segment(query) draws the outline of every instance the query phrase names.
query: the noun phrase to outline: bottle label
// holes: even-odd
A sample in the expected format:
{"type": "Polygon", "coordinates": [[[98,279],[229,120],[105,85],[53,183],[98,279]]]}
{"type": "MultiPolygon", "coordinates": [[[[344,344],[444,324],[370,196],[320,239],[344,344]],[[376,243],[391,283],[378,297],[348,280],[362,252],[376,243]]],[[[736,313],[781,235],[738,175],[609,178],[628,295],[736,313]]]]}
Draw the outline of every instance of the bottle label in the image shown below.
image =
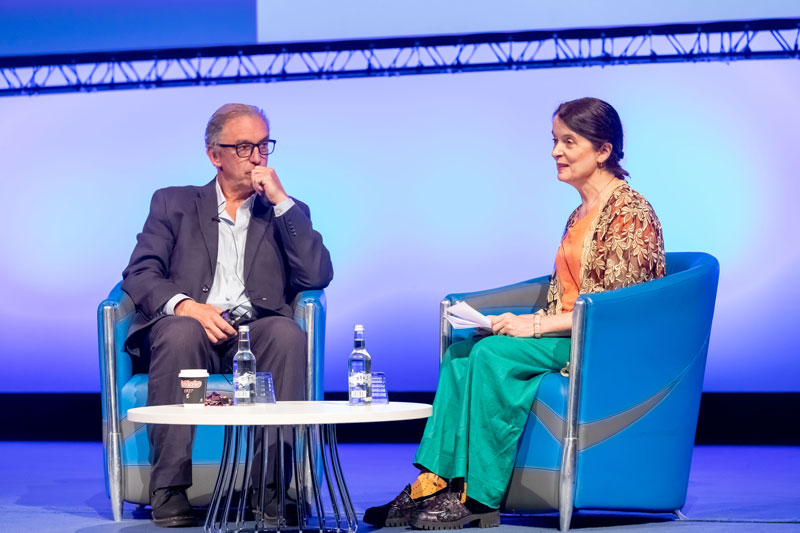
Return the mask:
{"type": "Polygon", "coordinates": [[[255,373],[251,372],[247,372],[237,376],[234,374],[234,384],[235,388],[242,388],[250,386],[255,384],[256,378],[255,373]]]}
{"type": "Polygon", "coordinates": [[[368,375],[364,372],[356,372],[349,375],[349,384],[350,388],[357,387],[365,386],[368,382],[368,375]]]}
{"type": "Polygon", "coordinates": [[[353,398],[366,398],[366,390],[351,390],[350,393],[350,397],[353,398]]]}
{"type": "Polygon", "coordinates": [[[250,398],[250,391],[245,389],[246,390],[236,390],[234,394],[235,398],[248,399],[250,398]]]}

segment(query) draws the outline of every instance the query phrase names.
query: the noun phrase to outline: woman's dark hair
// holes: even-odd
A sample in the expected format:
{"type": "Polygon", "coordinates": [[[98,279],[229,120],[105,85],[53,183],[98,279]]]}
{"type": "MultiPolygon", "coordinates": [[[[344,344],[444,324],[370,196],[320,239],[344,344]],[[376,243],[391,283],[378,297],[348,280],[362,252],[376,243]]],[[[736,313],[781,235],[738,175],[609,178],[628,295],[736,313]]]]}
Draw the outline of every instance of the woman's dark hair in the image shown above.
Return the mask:
{"type": "Polygon", "coordinates": [[[603,167],[620,179],[626,179],[630,174],[620,166],[620,160],[624,157],[623,146],[623,131],[621,121],[617,112],[611,105],[604,101],[596,98],[587,97],[561,103],[552,116],[558,116],[570,129],[589,140],[592,144],[595,150],[599,150],[604,143],[610,143],[612,147],[611,154],[604,163],[603,167]]]}

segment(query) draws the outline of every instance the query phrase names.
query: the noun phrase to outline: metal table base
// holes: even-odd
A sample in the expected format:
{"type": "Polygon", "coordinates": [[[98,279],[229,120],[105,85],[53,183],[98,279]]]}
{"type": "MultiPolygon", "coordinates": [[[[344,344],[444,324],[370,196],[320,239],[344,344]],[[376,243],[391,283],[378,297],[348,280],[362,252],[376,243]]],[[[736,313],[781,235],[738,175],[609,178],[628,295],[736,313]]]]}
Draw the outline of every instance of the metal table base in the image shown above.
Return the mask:
{"type": "Polygon", "coordinates": [[[265,513],[256,513],[255,520],[247,521],[245,513],[251,488],[251,476],[256,431],[261,431],[261,474],[256,489],[260,499],[258,509],[265,509],[268,455],[268,426],[225,426],[222,458],[211,501],[206,516],[204,528],[207,533],[244,532],[316,531],[322,533],[357,532],[358,521],[343,477],[337,449],[336,426],[332,425],[311,425],[277,426],[277,453],[278,457],[277,492],[277,517],[268,519],[265,513]],[[291,432],[291,457],[297,497],[297,526],[288,526],[286,518],[286,486],[283,435],[285,431],[291,432]],[[244,471],[239,483],[240,451],[244,447],[244,471]],[[323,489],[327,489],[328,501],[324,502],[323,489]]]}

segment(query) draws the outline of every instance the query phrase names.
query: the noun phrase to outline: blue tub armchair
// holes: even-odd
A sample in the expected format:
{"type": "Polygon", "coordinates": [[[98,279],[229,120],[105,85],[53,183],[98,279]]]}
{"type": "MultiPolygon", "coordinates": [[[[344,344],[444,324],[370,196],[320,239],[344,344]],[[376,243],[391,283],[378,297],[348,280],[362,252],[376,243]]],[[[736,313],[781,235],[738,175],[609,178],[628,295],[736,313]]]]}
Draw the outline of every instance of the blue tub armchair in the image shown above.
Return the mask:
{"type": "MultiPolygon", "coordinates": [[[[111,500],[114,520],[121,521],[123,502],[149,505],[150,449],[144,425],[130,422],[126,416],[128,409],[146,405],[147,391],[147,374],[133,374],[131,357],[122,347],[135,314],[134,304],[118,283],[106,299],[100,303],[98,310],[99,349],[106,490],[111,500]]],[[[326,301],[324,291],[305,291],[298,294],[294,302],[294,318],[307,334],[307,354],[306,397],[313,400],[323,400],[323,377],[326,301]]],[[[186,492],[193,505],[203,505],[210,501],[221,458],[223,435],[222,427],[203,426],[197,428],[193,449],[193,486],[186,492]]],[[[231,375],[210,375],[207,391],[232,392],[231,375]]]]}
{"type": "MultiPolygon", "coordinates": [[[[664,278],[618,290],[579,296],[574,307],[569,377],[555,373],[546,375],[531,406],[531,413],[519,445],[513,475],[501,508],[504,512],[519,513],[560,512],[560,530],[568,531],[573,511],[589,509],[679,513],[685,502],[689,473],[719,273],[718,261],[706,253],[667,253],[667,274],[664,278]]],[[[447,295],[442,302],[440,354],[467,333],[453,330],[444,318],[444,310],[457,301],[465,301],[485,314],[530,313],[545,305],[550,276],[546,276],[488,291],[447,295]]]]}

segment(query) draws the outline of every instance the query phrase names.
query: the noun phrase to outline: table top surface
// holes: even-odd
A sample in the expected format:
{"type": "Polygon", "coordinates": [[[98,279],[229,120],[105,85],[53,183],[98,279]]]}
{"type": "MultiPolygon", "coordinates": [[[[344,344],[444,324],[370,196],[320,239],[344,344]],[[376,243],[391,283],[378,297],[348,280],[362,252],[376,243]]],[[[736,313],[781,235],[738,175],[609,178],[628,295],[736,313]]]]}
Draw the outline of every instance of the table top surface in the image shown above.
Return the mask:
{"type": "Polygon", "coordinates": [[[190,425],[264,425],[275,426],[282,425],[360,423],[394,421],[431,417],[432,406],[418,403],[396,402],[366,406],[351,406],[345,401],[286,401],[273,404],[260,404],[252,406],[205,406],[188,408],[180,405],[148,406],[129,409],[126,416],[131,422],[165,424],[190,425]]]}

